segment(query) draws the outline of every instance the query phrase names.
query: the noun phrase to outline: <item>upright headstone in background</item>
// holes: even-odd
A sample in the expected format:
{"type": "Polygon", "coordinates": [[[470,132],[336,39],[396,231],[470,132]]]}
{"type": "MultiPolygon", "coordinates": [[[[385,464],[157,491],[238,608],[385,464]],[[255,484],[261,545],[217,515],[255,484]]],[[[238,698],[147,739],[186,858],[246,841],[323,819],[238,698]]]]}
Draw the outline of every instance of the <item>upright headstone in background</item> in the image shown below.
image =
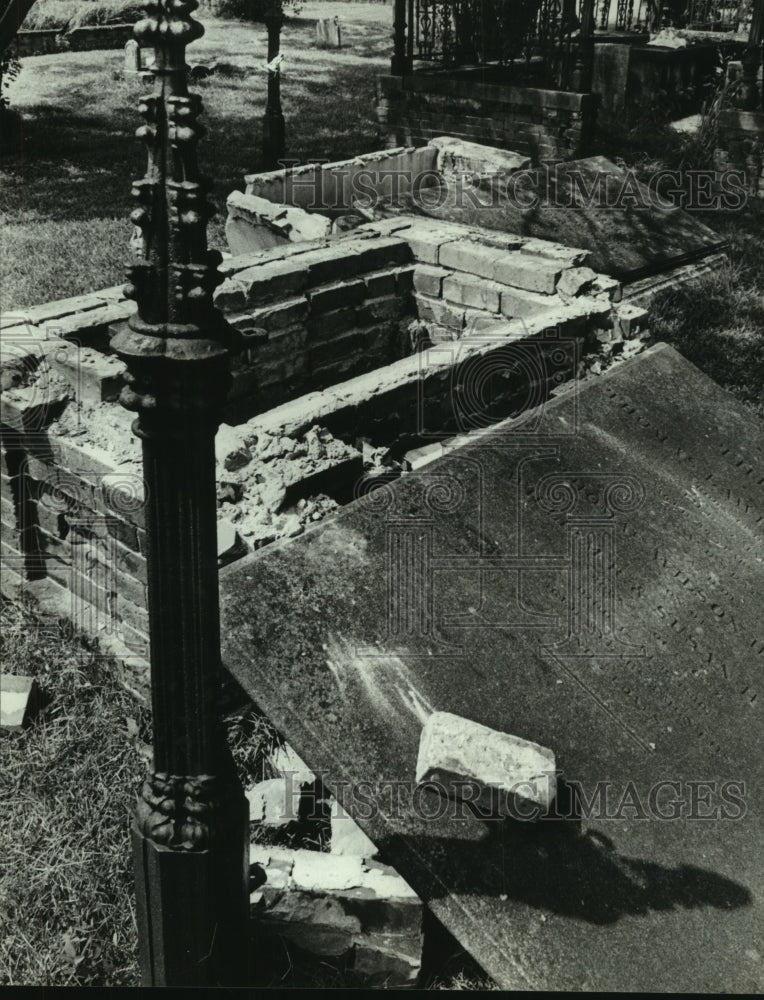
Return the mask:
{"type": "Polygon", "coordinates": [[[341,48],[341,29],[339,18],[335,16],[334,18],[326,18],[318,20],[316,26],[316,40],[318,48],[341,48]]]}
{"type": "Polygon", "coordinates": [[[135,74],[141,71],[141,57],[139,45],[135,39],[130,39],[125,43],[124,50],[124,74],[135,74]]]}
{"type": "Polygon", "coordinates": [[[607,43],[597,43],[595,47],[592,88],[593,92],[600,95],[601,107],[613,115],[623,110],[625,104],[629,62],[632,48],[627,44],[607,43]]]}

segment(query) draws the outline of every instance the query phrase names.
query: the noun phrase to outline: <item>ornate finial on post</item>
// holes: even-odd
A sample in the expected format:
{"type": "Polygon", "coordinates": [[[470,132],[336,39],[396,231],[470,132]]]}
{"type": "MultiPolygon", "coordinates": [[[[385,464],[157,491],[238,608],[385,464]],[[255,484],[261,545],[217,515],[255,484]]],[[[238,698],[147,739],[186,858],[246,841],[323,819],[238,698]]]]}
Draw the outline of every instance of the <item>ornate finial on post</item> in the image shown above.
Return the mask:
{"type": "Polygon", "coordinates": [[[121,403],[137,413],[134,430],[142,440],[145,485],[148,592],[154,755],[153,770],[140,795],[132,831],[135,861],[142,976],[144,985],[201,986],[242,983],[246,957],[248,834],[248,807],[227,748],[218,709],[220,674],[214,439],[229,386],[229,350],[235,335],[213,303],[221,255],[206,248],[209,182],[199,175],[195,146],[204,132],[198,121],[202,102],[186,88],[185,46],[204,32],[191,15],[197,0],[159,0],[148,5],[146,18],[135,26],[140,45],[155,47],[155,92],[141,100],[140,111],[146,123],[136,132],[148,149],[148,172],[132,186],[137,206],[130,217],[142,234],[142,257],[131,267],[128,292],[139,308],[112,344],[129,369],[121,403]]]}

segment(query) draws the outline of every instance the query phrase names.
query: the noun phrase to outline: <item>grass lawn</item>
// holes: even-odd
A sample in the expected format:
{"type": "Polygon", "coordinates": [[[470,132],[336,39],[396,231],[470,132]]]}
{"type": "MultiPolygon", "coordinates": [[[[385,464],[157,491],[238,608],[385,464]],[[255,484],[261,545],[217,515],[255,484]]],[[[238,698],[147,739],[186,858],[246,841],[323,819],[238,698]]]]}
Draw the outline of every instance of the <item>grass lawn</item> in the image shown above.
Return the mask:
{"type": "Polygon", "coordinates": [[[55,621],[42,626],[29,613],[4,601],[0,610],[0,650],[3,671],[36,676],[41,689],[52,699],[36,723],[21,733],[0,733],[0,934],[0,985],[129,985],[137,982],[136,931],[127,816],[146,766],[137,734],[146,730],[147,714],[112,678],[106,664],[71,638],[55,621]]]}
{"type": "MultiPolygon", "coordinates": [[[[121,76],[122,52],[117,50],[34,57],[23,60],[21,74],[8,90],[12,107],[23,115],[23,141],[20,152],[0,157],[0,307],[7,310],[80,293],[121,282],[129,261],[130,182],[145,172],[145,154],[133,133],[141,123],[136,106],[145,86],[121,76]]],[[[383,4],[314,3],[305,5],[300,18],[289,20],[283,31],[282,103],[287,122],[287,156],[297,159],[339,158],[378,148],[374,101],[374,77],[389,64],[391,6],[383,4]],[[342,51],[316,50],[314,17],[335,15],[339,9],[345,27],[342,51]]],[[[217,20],[204,16],[206,35],[188,49],[191,62],[218,59],[227,66],[195,87],[203,96],[208,134],[199,148],[202,167],[215,181],[213,198],[220,212],[210,227],[210,243],[223,247],[226,197],[235,188],[243,189],[245,174],[260,169],[261,119],[265,104],[265,31],[263,25],[217,20]]]]}
{"type": "MultiPolygon", "coordinates": [[[[127,815],[145,767],[148,714],[116,683],[106,664],[56,624],[42,634],[27,611],[4,602],[0,608],[2,669],[36,675],[51,700],[39,721],[23,733],[0,737],[0,985],[123,985],[137,982],[136,939],[127,815]]],[[[22,150],[0,157],[0,306],[6,311],[120,283],[129,260],[130,181],[144,172],[144,155],[134,136],[141,85],[121,77],[121,51],[29,57],[10,91],[11,105],[23,115],[22,150]]],[[[283,30],[283,101],[287,124],[287,154],[295,159],[347,157],[379,147],[374,109],[374,77],[389,66],[392,3],[310,3],[283,30]],[[339,15],[344,24],[343,51],[316,51],[312,18],[339,15]]],[[[653,336],[670,341],[686,356],[764,417],[764,203],[703,219],[730,240],[730,264],[695,288],[663,294],[651,309],[653,336]]],[[[265,100],[265,34],[263,26],[221,21],[202,15],[208,33],[188,51],[191,62],[217,59],[226,64],[222,71],[197,85],[204,98],[209,135],[200,147],[203,168],[215,179],[214,198],[221,212],[211,226],[211,243],[222,247],[226,195],[243,185],[244,174],[259,169],[260,122],[265,100]]],[[[646,172],[664,163],[675,167],[687,153],[680,138],[653,127],[619,135],[605,150],[646,172]]],[[[249,717],[232,721],[228,732],[243,776],[251,774],[270,735],[249,717]]],[[[449,967],[448,988],[475,988],[475,981],[449,967]]],[[[279,983],[297,984],[291,973],[279,983]]]]}

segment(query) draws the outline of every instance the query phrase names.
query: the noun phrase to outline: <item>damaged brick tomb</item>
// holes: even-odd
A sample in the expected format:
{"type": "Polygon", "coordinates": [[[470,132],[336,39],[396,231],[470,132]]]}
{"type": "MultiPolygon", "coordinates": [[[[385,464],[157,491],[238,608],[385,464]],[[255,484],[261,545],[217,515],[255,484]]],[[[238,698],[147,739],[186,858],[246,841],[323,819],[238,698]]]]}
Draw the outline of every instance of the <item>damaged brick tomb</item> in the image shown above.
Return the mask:
{"type": "MultiPolygon", "coordinates": [[[[309,787],[318,773],[348,825],[333,821],[332,853],[252,847],[250,907],[259,927],[383,984],[414,982],[421,966],[423,902],[502,987],[539,989],[753,989],[761,870],[750,824],[650,823],[650,789],[667,775],[687,783],[735,779],[734,762],[753,760],[755,621],[742,595],[754,590],[760,558],[761,430],[730,398],[667,347],[650,348],[645,305],[656,290],[718,265],[723,243],[680,210],[639,219],[541,209],[530,220],[504,200],[499,213],[453,203],[463,180],[490,194],[497,177],[533,176],[529,156],[436,136],[422,146],[391,149],[339,164],[247,177],[247,191],[229,197],[228,254],[214,300],[240,338],[216,446],[217,530],[226,668],[302,754],[281,769],[309,787]],[[522,797],[500,819],[484,807],[453,812],[459,797],[433,794],[446,773],[484,780],[488,755],[468,755],[470,739],[550,765],[555,785],[522,797]],[[582,816],[575,783],[589,793],[604,779],[635,793],[602,830],[597,812],[582,816]],[[409,178],[401,199],[375,199],[372,211],[355,197],[360,173],[409,178]],[[513,808],[559,809],[552,823],[518,822],[513,808]],[[330,182],[335,189],[326,212],[306,202],[330,182]],[[679,983],[671,958],[679,940],[687,955],[679,983]],[[448,769],[437,756],[457,732],[448,769]],[[390,783],[404,794],[394,809],[386,798],[390,783]],[[353,795],[370,782],[363,813],[353,795]],[[424,211],[419,193],[441,194],[424,211]]],[[[42,609],[68,615],[120,662],[126,684],[145,695],[149,636],[146,497],[135,430],[118,402],[128,371],[114,348],[135,308],[119,287],[3,315],[0,501],[4,594],[32,596],[42,609]]],[[[289,808],[279,782],[247,792],[253,819],[289,808]]],[[[579,176],[624,179],[616,166],[599,157],[571,162],[579,176]]],[[[563,168],[553,195],[574,183],[563,168]]],[[[576,124],[569,155],[581,153],[576,124]]],[[[561,91],[557,104],[583,101],[561,91]]]]}
{"type": "MultiPolygon", "coordinates": [[[[435,653],[438,673],[463,670],[464,641],[452,636],[491,636],[523,651],[481,668],[480,690],[499,692],[512,665],[539,657],[524,636],[555,620],[523,587],[522,614],[506,642],[507,594],[489,560],[512,550],[485,522],[466,551],[453,613],[437,610],[448,578],[436,573],[435,621],[401,616],[386,641],[372,592],[364,596],[363,634],[333,624],[353,621],[351,594],[384,587],[390,572],[368,561],[365,525],[385,532],[384,499],[397,478],[402,496],[436,478],[427,517],[452,517],[449,496],[456,484],[466,511],[480,476],[511,484],[515,476],[484,466],[490,455],[516,462],[521,441],[549,441],[559,456],[549,469],[568,469],[560,448],[568,413],[593,431],[570,440],[583,469],[625,469],[622,459],[595,457],[619,420],[631,427],[693,470],[704,465],[668,420],[654,414],[658,401],[697,399],[716,415],[723,410],[719,391],[668,352],[636,362],[647,336],[644,308],[632,305],[619,282],[589,268],[587,252],[532,238],[522,240],[458,224],[400,218],[361,226],[349,235],[228,258],[217,300],[244,337],[218,442],[219,563],[231,563],[224,576],[225,662],[332,788],[370,774],[410,781],[409,744],[435,704],[560,748],[572,745],[555,708],[553,729],[532,724],[534,712],[492,713],[446,696],[449,682],[423,684],[417,663],[435,653]],[[278,623],[304,577],[317,617],[305,619],[304,663],[261,627],[278,623]],[[371,760],[359,751],[355,733],[385,733],[391,751],[371,760]],[[459,456],[474,438],[474,460],[439,473],[441,455],[459,456]],[[354,498],[349,521],[329,519],[326,530],[304,532],[354,498]],[[319,706],[333,734],[319,737],[304,704],[319,706]],[[470,547],[483,538],[485,569],[471,565],[470,547]],[[306,539],[300,550],[271,544],[300,534],[306,539]],[[357,692],[346,671],[366,669],[357,692]],[[654,397],[647,409],[636,401],[650,388],[654,397]],[[249,599],[267,610],[253,616],[249,599]],[[388,731],[395,716],[401,739],[388,731]],[[340,699],[323,686],[337,683],[340,699]]],[[[118,289],[25,310],[3,321],[3,583],[33,593],[43,606],[67,610],[120,656],[136,686],[145,682],[146,596],[142,483],[129,423],[115,401],[125,372],[109,349],[109,333],[131,310],[118,289]]],[[[328,870],[303,876],[300,857],[254,847],[251,859],[259,883],[252,898],[264,926],[333,960],[352,953],[354,966],[378,981],[406,982],[416,975],[421,932],[410,884],[500,984],[615,988],[624,954],[613,937],[601,938],[614,957],[595,976],[571,964],[567,942],[583,916],[587,937],[576,946],[590,963],[603,927],[614,929],[614,885],[627,892],[629,913],[668,911],[665,940],[686,931],[674,923],[686,908],[731,907],[729,933],[744,935],[750,913],[746,889],[691,867],[684,890],[678,871],[604,854],[592,839],[552,839],[545,848],[577,885],[579,867],[593,865],[579,908],[506,880],[464,911],[466,885],[486,886],[464,855],[479,851],[488,873],[502,842],[481,841],[474,821],[443,857],[407,831],[411,818],[378,815],[364,826],[407,882],[371,858],[321,862],[328,870]],[[378,926],[373,915],[374,886],[385,888],[392,925],[378,926]],[[486,931],[515,907],[512,946],[486,931]],[[560,957],[530,970],[540,947],[548,954],[553,926],[560,957]],[[636,889],[652,873],[674,890],[636,889]],[[529,905],[545,923],[527,922],[529,905]]],[[[692,476],[686,487],[698,516],[729,517],[733,534],[755,523],[754,439],[723,393],[726,426],[720,448],[740,482],[735,488],[692,476]]],[[[710,596],[712,570],[702,579],[663,544],[656,549],[655,580],[673,581],[650,615],[681,620],[686,600],[702,616],[711,665],[732,638],[725,623],[738,618],[737,599],[725,583],[727,609],[710,596]]],[[[624,721],[622,740],[609,732],[610,760],[654,759],[655,705],[637,685],[625,700],[639,720],[624,721]]],[[[746,663],[754,650],[736,651],[732,697],[713,679],[717,710],[753,704],[746,663]]],[[[611,686],[626,669],[629,689],[643,671],[630,635],[624,650],[600,649],[611,686]]],[[[559,603],[566,560],[547,557],[538,579],[559,603]]],[[[642,964],[629,981],[664,986],[659,970],[640,951],[642,964]]],[[[614,691],[596,695],[610,727],[623,717],[614,691]]],[[[698,738],[722,763],[729,758],[713,727],[698,738]]],[[[685,713],[679,732],[693,726],[689,692],[667,695],[685,713]]],[[[623,552],[629,562],[653,543],[628,541],[637,527],[630,519],[623,552]]],[[[576,664],[581,652],[550,645],[551,663],[576,664]]],[[[633,949],[639,917],[623,915],[623,948],[633,949]]],[[[689,988],[719,980],[699,958],[689,988]]],[[[552,689],[567,703],[573,694],[563,665],[552,689]]],[[[744,963],[734,974],[718,957],[725,982],[750,983],[744,963]]],[[[582,752],[563,756],[564,773],[581,776],[582,752]]],[[[437,545],[470,535],[453,524],[437,545]]],[[[633,602],[651,590],[629,576],[633,602]]],[[[505,502],[484,493],[485,517],[505,502]]],[[[529,692],[545,690],[535,666],[529,692]]],[[[742,742],[747,731],[742,717],[732,726],[742,742]]],[[[401,508],[419,524],[418,503],[401,508]]],[[[634,843],[624,852],[644,856],[646,845],[634,843]]],[[[432,549],[445,568],[456,558],[432,549]]],[[[426,826],[426,838],[452,835],[426,826]]],[[[696,643],[677,625],[677,641],[696,643]]],[[[638,446],[625,439],[624,456],[638,446]]]]}

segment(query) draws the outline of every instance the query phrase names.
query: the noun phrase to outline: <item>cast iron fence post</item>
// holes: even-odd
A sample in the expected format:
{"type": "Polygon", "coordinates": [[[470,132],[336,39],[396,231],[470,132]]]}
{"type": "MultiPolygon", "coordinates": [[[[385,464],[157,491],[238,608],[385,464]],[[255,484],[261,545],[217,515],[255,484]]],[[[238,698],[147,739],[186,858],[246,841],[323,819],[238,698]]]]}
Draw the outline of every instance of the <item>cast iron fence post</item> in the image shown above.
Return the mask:
{"type": "MultiPolygon", "coordinates": [[[[399,76],[411,72],[412,62],[408,57],[409,46],[407,47],[406,35],[407,27],[406,18],[407,0],[395,0],[393,33],[394,43],[394,52],[391,62],[391,75],[399,76]]],[[[413,31],[413,24],[408,24],[409,32],[413,31]]]]}
{"type": "MultiPolygon", "coordinates": [[[[280,92],[280,68],[268,69],[267,98],[266,110],[263,119],[263,154],[264,168],[268,170],[277,169],[279,160],[284,157],[285,145],[285,120],[282,110],[280,92]]],[[[270,65],[280,52],[280,35],[284,18],[281,0],[271,0],[264,16],[267,32],[267,60],[270,65]]]]}
{"type": "Polygon", "coordinates": [[[762,49],[762,43],[764,36],[764,0],[753,0],[752,18],[747,46],[741,58],[743,68],[741,86],[736,103],[741,110],[756,111],[760,109],[761,99],[758,84],[758,72],[761,65],[762,49]]]}
{"type": "Polygon", "coordinates": [[[578,43],[576,47],[575,66],[572,83],[572,89],[578,93],[589,93],[593,84],[595,8],[594,0],[583,0],[580,9],[580,23],[578,43]]]}
{"type": "Polygon", "coordinates": [[[133,430],[141,438],[146,492],[146,524],[154,768],[141,791],[132,826],[142,981],[144,985],[202,986],[242,983],[246,969],[248,807],[225,741],[219,709],[220,660],[214,440],[230,381],[228,357],[234,334],[212,301],[221,255],[207,249],[208,194],[211,184],[199,175],[196,156],[201,100],[186,89],[185,45],[202,35],[204,28],[190,17],[197,0],[159,0],[147,6],[147,16],[134,30],[142,47],[155,47],[155,91],[140,102],[145,123],[137,132],[149,151],[147,174],[132,185],[137,207],[130,217],[142,232],[143,256],[131,269],[127,294],[138,302],[137,312],[112,344],[130,372],[120,401],[138,414],[133,430]]]}

